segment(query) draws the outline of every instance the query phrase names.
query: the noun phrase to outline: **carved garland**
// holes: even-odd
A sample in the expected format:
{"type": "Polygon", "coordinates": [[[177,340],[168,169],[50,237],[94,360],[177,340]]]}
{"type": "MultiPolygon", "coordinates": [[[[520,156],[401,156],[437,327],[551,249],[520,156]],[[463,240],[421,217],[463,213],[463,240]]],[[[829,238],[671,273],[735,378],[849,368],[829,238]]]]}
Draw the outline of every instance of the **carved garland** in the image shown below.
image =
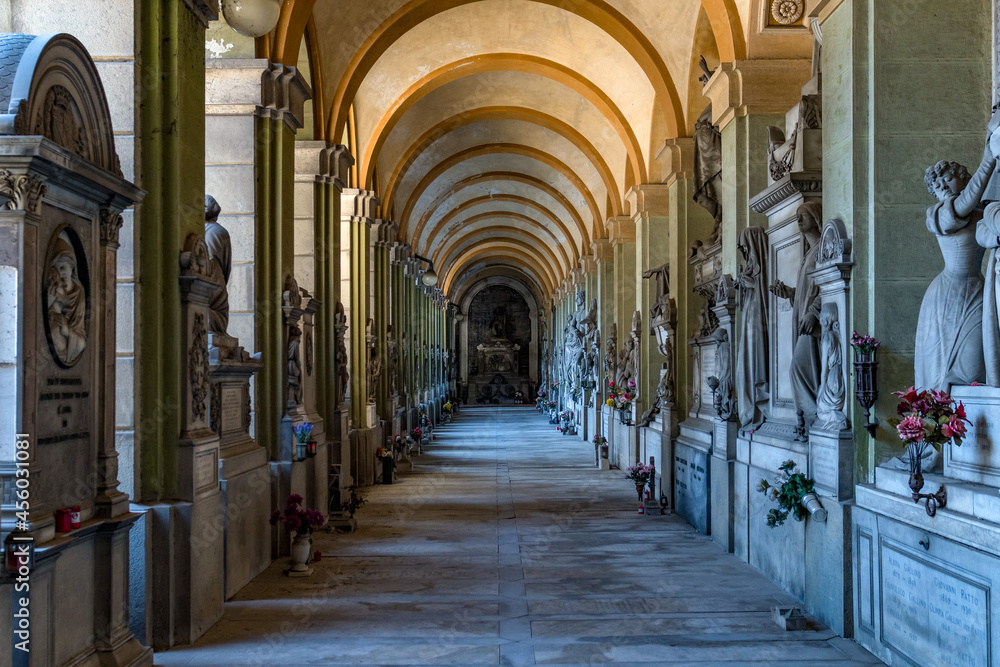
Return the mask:
{"type": "Polygon", "coordinates": [[[194,319],[191,345],[189,349],[188,368],[191,388],[192,412],[194,418],[200,421],[204,421],[206,417],[206,407],[205,402],[209,392],[209,366],[207,328],[204,315],[196,312],[194,319]]]}

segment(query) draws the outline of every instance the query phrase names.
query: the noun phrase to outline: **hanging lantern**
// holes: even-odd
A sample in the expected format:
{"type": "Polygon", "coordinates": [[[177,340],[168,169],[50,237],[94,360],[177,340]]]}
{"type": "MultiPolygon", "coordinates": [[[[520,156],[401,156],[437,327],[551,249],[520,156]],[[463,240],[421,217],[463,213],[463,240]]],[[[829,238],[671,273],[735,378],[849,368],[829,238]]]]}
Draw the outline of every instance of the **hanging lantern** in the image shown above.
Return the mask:
{"type": "Polygon", "coordinates": [[[317,440],[311,439],[306,443],[307,449],[307,456],[311,458],[316,456],[317,452],[317,440]]]}

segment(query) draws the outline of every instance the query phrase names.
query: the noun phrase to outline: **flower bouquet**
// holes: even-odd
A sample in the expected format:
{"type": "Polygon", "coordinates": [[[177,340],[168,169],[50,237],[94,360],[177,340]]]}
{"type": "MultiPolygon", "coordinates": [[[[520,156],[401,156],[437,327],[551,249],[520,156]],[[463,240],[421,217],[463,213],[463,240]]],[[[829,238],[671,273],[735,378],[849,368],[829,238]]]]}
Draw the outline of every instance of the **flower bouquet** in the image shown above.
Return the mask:
{"type": "Polygon", "coordinates": [[[791,512],[797,521],[802,521],[811,514],[821,521],[825,521],[827,515],[814,492],[814,480],[806,477],[792,460],[786,460],[779,468],[779,473],[776,479],[776,485],[771,485],[766,479],[762,479],[756,489],[767,496],[770,500],[778,502],[779,507],[770,509],[767,516],[767,525],[772,528],[783,524],[791,512]]]}
{"type": "Polygon", "coordinates": [[[355,485],[352,485],[347,488],[348,493],[348,497],[342,504],[343,509],[348,512],[352,518],[357,510],[368,501],[362,497],[360,493],[359,487],[355,485]]]}
{"type": "Polygon", "coordinates": [[[293,425],[293,433],[297,443],[296,450],[296,459],[302,461],[306,459],[310,452],[310,436],[314,426],[308,422],[301,422],[293,425]]]}
{"type": "Polygon", "coordinates": [[[880,341],[869,335],[861,335],[856,331],[852,331],[851,339],[850,343],[855,352],[860,356],[867,355],[872,355],[880,345],[880,341]]]}
{"type": "Polygon", "coordinates": [[[275,510],[270,517],[271,525],[283,524],[289,532],[303,533],[308,534],[324,525],[326,520],[323,514],[317,510],[302,508],[303,498],[297,494],[291,494],[286,501],[286,506],[284,510],[275,510]]]}
{"type": "Polygon", "coordinates": [[[621,423],[628,424],[631,422],[631,413],[632,403],[635,397],[634,393],[635,385],[634,381],[628,380],[625,390],[620,390],[612,380],[608,384],[610,392],[608,397],[604,403],[609,407],[618,410],[621,423]]]}
{"type": "Polygon", "coordinates": [[[892,418],[888,420],[906,444],[910,470],[909,484],[914,502],[925,499],[928,516],[934,516],[937,508],[946,506],[947,495],[943,486],[934,494],[920,494],[924,483],[920,461],[930,446],[939,451],[950,441],[960,447],[967,432],[967,424],[971,423],[967,418],[964,406],[961,402],[956,402],[946,391],[932,390],[916,391],[913,386],[904,391],[892,393],[901,399],[897,407],[897,414],[901,419],[892,418]]]}
{"type": "Polygon", "coordinates": [[[643,500],[643,491],[650,481],[655,471],[655,467],[640,463],[626,468],[626,478],[630,480],[634,483],[641,504],[643,500]]]}

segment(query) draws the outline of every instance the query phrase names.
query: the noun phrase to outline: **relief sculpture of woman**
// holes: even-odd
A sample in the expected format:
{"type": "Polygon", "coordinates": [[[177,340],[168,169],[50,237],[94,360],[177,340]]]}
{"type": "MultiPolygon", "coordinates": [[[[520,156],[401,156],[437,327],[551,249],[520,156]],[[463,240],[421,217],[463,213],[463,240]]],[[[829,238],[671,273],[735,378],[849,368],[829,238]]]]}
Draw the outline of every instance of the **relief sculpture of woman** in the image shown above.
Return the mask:
{"type": "Polygon", "coordinates": [[[47,295],[47,311],[50,336],[56,356],[62,364],[69,366],[76,362],[84,351],[87,341],[86,313],[87,309],[85,288],[80,280],[76,253],[65,232],[55,238],[50,255],[48,273],[45,283],[47,295]]]}
{"type": "Polygon", "coordinates": [[[742,317],[741,335],[737,354],[736,379],[738,414],[740,422],[744,428],[756,430],[765,420],[767,403],[769,398],[769,358],[766,290],[768,285],[766,263],[768,245],[765,230],[756,226],[746,227],[740,234],[738,246],[746,265],[737,278],[739,305],[742,317]]]}
{"type": "Polygon", "coordinates": [[[983,346],[983,294],[984,280],[981,269],[985,251],[976,240],[977,223],[983,218],[981,199],[997,160],[987,146],[979,167],[971,178],[966,167],[954,162],[940,161],[926,169],[925,180],[928,191],[939,200],[927,210],[926,223],[928,230],[935,234],[946,266],[932,282],[924,296],[919,313],[915,343],[915,387],[946,390],[949,385],[965,385],[986,380],[983,346]]]}
{"type": "MultiPolygon", "coordinates": [[[[989,251],[984,294],[983,329],[983,340],[986,369],[986,384],[995,387],[1000,387],[1000,201],[994,201],[986,206],[982,221],[977,222],[976,239],[981,246],[989,251]]],[[[1000,131],[992,129],[996,125],[991,122],[989,150],[995,161],[1000,155],[1000,131]]],[[[1000,178],[1000,174],[994,173],[994,178],[1000,178]]]]}

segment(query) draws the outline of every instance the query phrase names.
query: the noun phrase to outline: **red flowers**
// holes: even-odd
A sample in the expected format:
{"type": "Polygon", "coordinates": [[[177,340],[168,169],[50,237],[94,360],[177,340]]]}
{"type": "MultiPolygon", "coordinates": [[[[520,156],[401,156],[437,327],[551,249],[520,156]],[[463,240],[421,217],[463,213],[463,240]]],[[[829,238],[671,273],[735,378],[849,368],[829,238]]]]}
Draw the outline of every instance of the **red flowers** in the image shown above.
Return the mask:
{"type": "Polygon", "coordinates": [[[286,501],[286,507],[284,511],[276,510],[270,515],[270,524],[283,523],[289,532],[312,532],[313,529],[321,527],[325,524],[326,520],[323,514],[316,510],[300,508],[304,500],[299,494],[291,494],[286,501]]]}

